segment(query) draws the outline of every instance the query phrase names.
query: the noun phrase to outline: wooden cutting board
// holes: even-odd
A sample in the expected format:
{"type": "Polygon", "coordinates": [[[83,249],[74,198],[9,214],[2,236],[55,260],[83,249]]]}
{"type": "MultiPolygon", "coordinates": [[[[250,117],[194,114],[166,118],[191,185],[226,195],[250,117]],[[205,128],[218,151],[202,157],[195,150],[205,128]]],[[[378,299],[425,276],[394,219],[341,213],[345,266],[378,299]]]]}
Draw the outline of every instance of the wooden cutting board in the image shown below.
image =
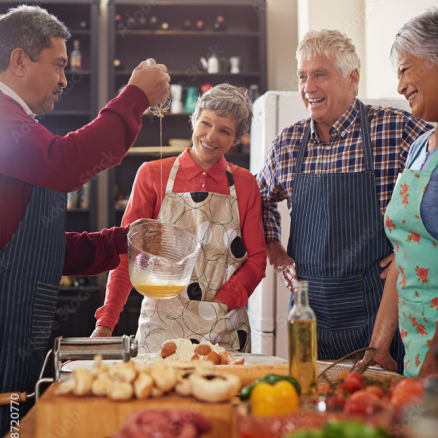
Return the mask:
{"type": "MultiPolygon", "coordinates": [[[[183,397],[176,395],[168,395],[160,398],[122,402],[114,402],[104,398],[91,397],[59,396],[54,396],[54,389],[58,383],[54,383],[43,395],[36,405],[36,438],[76,438],[81,437],[106,438],[122,428],[127,415],[133,411],[152,408],[191,409],[201,413],[213,423],[213,430],[204,436],[208,438],[220,438],[232,436],[233,407],[231,402],[223,403],[211,403],[199,402],[191,397],[183,397]]],[[[288,375],[288,364],[273,364],[271,365],[251,365],[221,366],[220,371],[226,373],[232,373],[240,377],[244,386],[265,375],[272,373],[283,375],[288,375]]]]}
{"type": "Polygon", "coordinates": [[[125,418],[132,412],[150,408],[190,409],[201,413],[213,423],[213,430],[204,436],[208,438],[232,437],[232,403],[201,403],[190,397],[182,397],[175,395],[170,395],[156,399],[132,400],[125,402],[113,402],[106,398],[65,396],[54,396],[54,389],[59,383],[55,383],[46,391],[36,405],[36,438],[74,438],[83,437],[106,438],[123,428],[125,418]]]}

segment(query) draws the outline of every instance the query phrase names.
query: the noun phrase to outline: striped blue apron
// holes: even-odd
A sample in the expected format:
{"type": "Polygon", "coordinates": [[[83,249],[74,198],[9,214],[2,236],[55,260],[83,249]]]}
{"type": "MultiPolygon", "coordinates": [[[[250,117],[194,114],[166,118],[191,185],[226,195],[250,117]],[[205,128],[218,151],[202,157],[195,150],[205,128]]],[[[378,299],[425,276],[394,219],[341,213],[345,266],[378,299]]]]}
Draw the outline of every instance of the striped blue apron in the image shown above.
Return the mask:
{"type": "MultiPolygon", "coordinates": [[[[375,186],[374,166],[367,107],[359,100],[362,138],[366,170],[362,172],[321,174],[303,173],[302,167],[310,132],[310,123],[305,133],[298,153],[292,200],[291,227],[287,254],[295,260],[298,279],[309,281],[309,303],[315,312],[317,319],[318,355],[319,360],[338,359],[351,352],[369,345],[384,286],[384,280],[380,279],[381,270],[379,263],[394,250],[385,234],[375,186]]],[[[390,348],[391,354],[397,362],[400,373],[403,369],[404,349],[398,329],[390,348]]]]}
{"type": "MultiPolygon", "coordinates": [[[[0,392],[25,391],[29,393],[34,391],[36,381],[40,373],[51,330],[56,307],[59,283],[62,275],[65,253],[65,232],[66,194],[60,193],[33,185],[33,187],[25,213],[17,229],[8,243],[0,252],[0,374],[0,392]]],[[[0,437],[10,430],[10,405],[0,406],[0,437]]],[[[31,405],[29,402],[20,404],[20,419],[27,411],[31,405]]]]}

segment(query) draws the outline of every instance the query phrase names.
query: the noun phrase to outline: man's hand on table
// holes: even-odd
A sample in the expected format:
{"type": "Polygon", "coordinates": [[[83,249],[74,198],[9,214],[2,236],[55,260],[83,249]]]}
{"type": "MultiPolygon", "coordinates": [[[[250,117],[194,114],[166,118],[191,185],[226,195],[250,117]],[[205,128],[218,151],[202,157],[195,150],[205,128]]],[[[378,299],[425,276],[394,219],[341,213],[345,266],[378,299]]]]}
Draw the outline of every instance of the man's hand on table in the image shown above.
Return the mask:
{"type": "Polygon", "coordinates": [[[287,255],[286,251],[285,251],[280,242],[276,241],[267,243],[267,251],[270,264],[272,265],[275,271],[279,274],[281,279],[289,290],[294,293],[294,282],[297,281],[297,276],[295,266],[295,261],[287,255]]]}
{"type": "Polygon", "coordinates": [[[103,326],[98,326],[93,332],[90,337],[111,337],[112,335],[112,331],[109,327],[103,326]]]}

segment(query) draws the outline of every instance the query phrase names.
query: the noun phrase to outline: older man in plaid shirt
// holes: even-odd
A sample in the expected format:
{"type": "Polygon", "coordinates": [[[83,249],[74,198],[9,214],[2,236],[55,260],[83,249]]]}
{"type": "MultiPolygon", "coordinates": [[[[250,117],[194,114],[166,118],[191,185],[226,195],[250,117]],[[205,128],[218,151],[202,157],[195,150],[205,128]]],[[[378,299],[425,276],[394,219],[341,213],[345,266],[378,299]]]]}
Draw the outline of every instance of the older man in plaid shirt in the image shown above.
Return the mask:
{"type": "MultiPolygon", "coordinates": [[[[317,317],[318,359],[337,359],[357,349],[368,346],[383,290],[386,267],[393,258],[392,247],[385,235],[383,227],[383,214],[390,199],[398,175],[404,167],[410,144],[431,127],[404,111],[365,105],[356,98],[359,81],[360,62],[351,40],[337,31],[310,31],[299,45],[297,53],[300,94],[311,118],[296,123],[283,130],[273,143],[264,166],[258,177],[263,206],[263,216],[269,260],[291,291],[295,279],[309,282],[309,301],[317,317]],[[290,237],[287,252],[280,244],[280,216],[277,210],[277,203],[287,198],[291,219],[290,237]]],[[[391,344],[391,353],[402,373],[403,346],[398,331],[391,344]]]]}

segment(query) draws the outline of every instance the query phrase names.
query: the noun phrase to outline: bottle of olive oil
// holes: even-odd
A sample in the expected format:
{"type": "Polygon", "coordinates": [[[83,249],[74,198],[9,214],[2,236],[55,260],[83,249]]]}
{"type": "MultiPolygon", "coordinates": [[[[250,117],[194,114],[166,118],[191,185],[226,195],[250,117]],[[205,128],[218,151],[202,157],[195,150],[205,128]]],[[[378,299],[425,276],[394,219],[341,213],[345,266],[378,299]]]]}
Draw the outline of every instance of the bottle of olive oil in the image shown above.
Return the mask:
{"type": "Polygon", "coordinates": [[[289,367],[289,373],[293,377],[300,383],[303,395],[311,395],[316,392],[317,374],[317,344],[316,317],[314,312],[309,305],[308,298],[308,285],[307,281],[298,281],[296,284],[294,303],[288,318],[289,367]]]}

